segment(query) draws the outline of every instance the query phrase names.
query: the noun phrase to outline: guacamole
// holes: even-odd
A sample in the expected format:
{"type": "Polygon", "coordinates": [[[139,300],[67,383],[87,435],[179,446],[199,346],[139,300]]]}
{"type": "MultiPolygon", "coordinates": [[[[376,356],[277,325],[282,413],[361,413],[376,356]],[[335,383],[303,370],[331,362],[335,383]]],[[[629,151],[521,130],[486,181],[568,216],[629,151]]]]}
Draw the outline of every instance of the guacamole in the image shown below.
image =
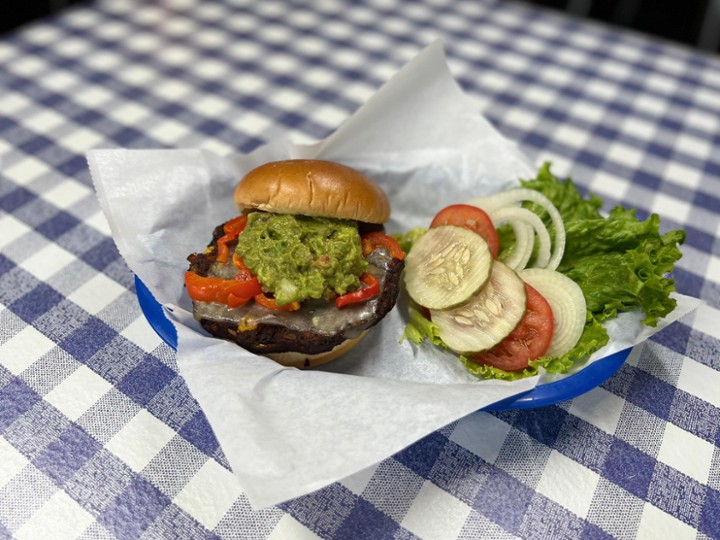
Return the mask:
{"type": "Polygon", "coordinates": [[[359,287],[359,277],[368,267],[363,255],[357,223],[351,220],[268,213],[256,211],[248,215],[247,226],[239,236],[236,251],[250,270],[257,276],[264,290],[272,292],[278,305],[282,305],[311,298],[318,299],[331,292],[341,295],[359,287]]]}

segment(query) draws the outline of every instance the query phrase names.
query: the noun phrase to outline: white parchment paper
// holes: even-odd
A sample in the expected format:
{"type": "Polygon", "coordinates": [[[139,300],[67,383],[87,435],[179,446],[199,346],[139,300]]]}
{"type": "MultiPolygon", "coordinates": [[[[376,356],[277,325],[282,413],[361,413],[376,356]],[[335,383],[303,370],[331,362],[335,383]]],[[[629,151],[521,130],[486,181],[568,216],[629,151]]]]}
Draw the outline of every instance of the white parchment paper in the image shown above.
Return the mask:
{"type": "MultiPolygon", "coordinates": [[[[306,494],[381,461],[444,425],[495,402],[532,389],[541,378],[513,382],[477,381],[449,354],[430,346],[417,347],[399,341],[407,319],[404,296],[398,305],[364,341],[344,358],[310,372],[287,368],[206,334],[192,318],[192,306],[182,287],[187,255],[204,249],[216,225],[238,214],[231,196],[237,182],[248,170],[268,161],[299,157],[313,157],[338,161],[357,168],[374,178],[389,195],[394,213],[386,229],[391,233],[426,225],[441,207],[517,185],[517,179],[534,177],[535,171],[514,144],[502,138],[479,113],[477,104],[461,91],[448,70],[439,42],[424,50],[328,138],[314,145],[294,145],[287,141],[275,141],[248,155],[222,157],[200,150],[94,150],[87,155],[98,197],[123,258],[165,308],[178,333],[178,369],[206,415],[231,466],[251,502],[260,508],[306,494]]],[[[626,324],[613,324],[612,344],[593,358],[598,358],[638,343],[649,336],[636,315],[628,314],[626,324]]],[[[691,300],[682,302],[667,324],[693,307],[691,300]]]]}

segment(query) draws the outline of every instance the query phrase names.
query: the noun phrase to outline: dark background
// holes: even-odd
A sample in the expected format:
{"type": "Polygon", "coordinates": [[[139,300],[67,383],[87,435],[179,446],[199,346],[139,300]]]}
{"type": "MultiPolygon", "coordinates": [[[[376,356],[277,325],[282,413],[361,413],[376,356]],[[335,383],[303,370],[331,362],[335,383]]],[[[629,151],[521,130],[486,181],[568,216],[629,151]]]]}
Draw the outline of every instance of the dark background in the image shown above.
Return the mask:
{"type": "MultiPolygon", "coordinates": [[[[653,35],[713,53],[720,53],[720,0],[502,0],[506,1],[520,1],[568,12],[575,16],[586,17],[653,35]]],[[[0,12],[0,32],[5,32],[36,19],[54,14],[75,4],[92,2],[89,0],[0,0],[2,8],[0,12]]]]}
{"type": "Polygon", "coordinates": [[[524,0],[528,3],[544,6],[615,25],[625,27],[711,52],[716,53],[720,52],[720,0],[524,0]]]}
{"type": "Polygon", "coordinates": [[[11,30],[16,27],[36,19],[53,14],[73,4],[88,3],[86,0],[0,0],[0,32],[5,32],[11,30]]]}

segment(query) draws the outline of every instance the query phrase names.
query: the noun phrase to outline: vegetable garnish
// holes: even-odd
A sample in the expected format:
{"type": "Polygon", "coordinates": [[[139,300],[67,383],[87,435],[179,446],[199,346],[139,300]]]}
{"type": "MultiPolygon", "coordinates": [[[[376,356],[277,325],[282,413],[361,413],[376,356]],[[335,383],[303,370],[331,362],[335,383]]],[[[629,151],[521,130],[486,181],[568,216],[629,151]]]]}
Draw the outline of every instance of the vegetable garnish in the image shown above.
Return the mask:
{"type": "Polygon", "coordinates": [[[515,329],[522,319],[526,311],[527,299],[524,283],[515,272],[501,262],[496,261],[491,264],[491,271],[487,285],[476,294],[470,296],[466,302],[455,308],[447,310],[430,310],[431,319],[440,328],[441,336],[450,349],[460,352],[478,352],[490,349],[499,343],[515,329]]]}
{"type": "Polygon", "coordinates": [[[676,302],[669,294],[675,291],[674,280],[670,276],[675,264],[682,256],[679,246],[685,241],[685,231],[673,230],[660,235],[660,216],[651,214],[645,222],[635,218],[635,211],[616,206],[605,219],[600,213],[597,196],[584,200],[569,179],[564,184],[553,176],[547,163],[540,171],[535,180],[522,182],[525,187],[539,191],[554,202],[563,217],[566,231],[566,249],[558,270],[572,279],[581,287],[590,311],[601,321],[616,316],[618,312],[640,308],[645,316],[644,324],[656,327],[659,318],[666,316],[675,308],[676,302]]]}
{"type": "Polygon", "coordinates": [[[248,267],[247,267],[241,257],[236,253],[234,253],[232,258],[233,266],[238,270],[238,274],[236,275],[236,279],[241,278],[248,279],[254,276],[248,267]]]}
{"type": "Polygon", "coordinates": [[[237,238],[238,236],[244,229],[247,224],[247,215],[241,215],[225,223],[223,227],[223,232],[225,233],[217,242],[217,261],[223,264],[227,262],[229,251],[227,244],[237,238]]]}
{"type": "Polygon", "coordinates": [[[404,260],[406,254],[405,253],[396,239],[382,232],[373,232],[364,234],[361,238],[362,252],[365,257],[374,251],[379,246],[385,247],[393,258],[404,260]]]}
{"type": "MultiPolygon", "coordinates": [[[[552,269],[556,269],[564,253],[565,245],[565,232],[563,219],[553,202],[545,194],[531,189],[517,188],[507,191],[498,193],[489,197],[473,199],[470,203],[486,208],[493,221],[497,225],[503,222],[509,223],[517,233],[520,228],[527,230],[534,229],[538,235],[539,245],[543,260],[535,265],[552,269]],[[517,205],[526,201],[530,202],[540,207],[545,211],[554,229],[554,242],[552,255],[546,255],[550,248],[549,235],[543,224],[539,222],[535,213],[526,211],[517,205]]],[[[531,241],[522,247],[524,251],[528,249],[532,252],[533,246],[531,241]]],[[[522,269],[527,263],[527,259],[523,264],[511,267],[517,270],[522,269]]]]}
{"type": "Polygon", "coordinates": [[[431,228],[446,225],[454,225],[466,228],[479,234],[487,243],[493,258],[497,258],[499,250],[499,237],[492,220],[485,211],[476,206],[465,204],[456,204],[447,207],[440,211],[434,218],[430,226],[431,228]]]}
{"type": "Polygon", "coordinates": [[[369,273],[363,273],[360,278],[360,280],[365,286],[355,291],[337,297],[335,301],[337,308],[342,308],[351,304],[365,301],[379,294],[380,292],[380,281],[369,273]]]}
{"type": "Polygon", "coordinates": [[[281,305],[278,304],[275,299],[261,292],[254,297],[255,302],[260,305],[268,309],[276,311],[286,311],[290,312],[299,310],[301,306],[300,302],[295,301],[281,305]]]}
{"type": "MultiPolygon", "coordinates": [[[[425,340],[455,352],[468,370],[479,377],[512,380],[537,374],[540,367],[551,373],[566,373],[610,341],[602,322],[625,311],[642,310],[645,324],[652,326],[674,309],[676,302],[670,295],[675,289],[671,273],[681,254],[679,247],[685,239],[684,231],[676,230],[660,234],[659,217],[654,213],[645,222],[635,218],[635,211],[617,207],[606,217],[599,212],[603,201],[596,196],[583,197],[569,179],[561,181],[550,172],[550,165],[545,163],[534,180],[521,180],[521,187],[487,197],[473,199],[468,204],[481,206],[495,225],[499,238],[498,262],[536,291],[528,294],[491,281],[473,293],[449,291],[455,305],[451,308],[427,309],[413,289],[423,289],[422,283],[410,284],[417,269],[413,269],[413,251],[429,233],[422,229],[415,229],[397,238],[407,253],[406,280],[411,301],[409,319],[403,338],[419,344],[425,340]],[[527,318],[534,314],[536,329],[547,331],[547,309],[544,317],[536,293],[552,309],[552,337],[545,351],[538,352],[544,345],[539,333],[526,327],[527,318]],[[510,299],[502,302],[499,315],[495,316],[493,306],[481,299],[493,285],[510,299]],[[519,320],[514,308],[519,303],[526,307],[519,320]],[[473,323],[464,333],[458,329],[465,322],[473,323]],[[518,350],[528,357],[520,360],[518,350]]],[[[484,264],[475,259],[468,264],[484,264]]],[[[438,215],[452,211],[444,208],[438,215]]]]}
{"type": "MultiPolygon", "coordinates": [[[[557,323],[554,326],[552,340],[544,354],[551,356],[562,356],[571,350],[579,340],[583,330],[587,312],[585,299],[581,289],[573,280],[558,272],[541,268],[528,268],[519,273],[522,279],[536,289],[547,301],[552,310],[551,315],[557,323]]],[[[538,354],[530,359],[542,356],[538,354]]]]}
{"type": "Polygon", "coordinates": [[[417,303],[429,309],[447,309],[461,304],[485,285],[490,275],[492,256],[487,243],[476,233],[463,227],[445,225],[432,228],[417,241],[407,257],[405,271],[405,283],[409,294],[417,303]]]}
{"type": "Polygon", "coordinates": [[[528,366],[529,361],[542,356],[546,353],[553,338],[554,326],[554,319],[551,307],[545,298],[533,287],[525,283],[527,299],[527,307],[523,317],[517,327],[504,339],[488,351],[479,353],[468,360],[508,371],[523,369],[528,366]]]}
{"type": "Polygon", "coordinates": [[[185,274],[185,284],[189,295],[192,300],[206,302],[215,302],[224,304],[232,308],[240,306],[262,291],[260,284],[256,277],[251,277],[247,279],[224,279],[213,277],[202,276],[188,270],[185,274]]]}

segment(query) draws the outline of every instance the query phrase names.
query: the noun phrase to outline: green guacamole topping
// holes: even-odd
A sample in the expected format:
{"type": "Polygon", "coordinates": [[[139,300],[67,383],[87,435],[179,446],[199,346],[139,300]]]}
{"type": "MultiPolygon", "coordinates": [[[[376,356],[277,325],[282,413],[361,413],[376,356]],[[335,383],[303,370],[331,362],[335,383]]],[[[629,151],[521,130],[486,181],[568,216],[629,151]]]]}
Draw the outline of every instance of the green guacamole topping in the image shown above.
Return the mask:
{"type": "Polygon", "coordinates": [[[359,276],[367,269],[367,263],[362,254],[361,242],[356,221],[259,212],[249,213],[247,226],[239,236],[236,251],[250,270],[257,276],[265,291],[272,292],[278,305],[282,305],[311,298],[322,298],[331,291],[341,295],[359,287],[359,276]]]}

